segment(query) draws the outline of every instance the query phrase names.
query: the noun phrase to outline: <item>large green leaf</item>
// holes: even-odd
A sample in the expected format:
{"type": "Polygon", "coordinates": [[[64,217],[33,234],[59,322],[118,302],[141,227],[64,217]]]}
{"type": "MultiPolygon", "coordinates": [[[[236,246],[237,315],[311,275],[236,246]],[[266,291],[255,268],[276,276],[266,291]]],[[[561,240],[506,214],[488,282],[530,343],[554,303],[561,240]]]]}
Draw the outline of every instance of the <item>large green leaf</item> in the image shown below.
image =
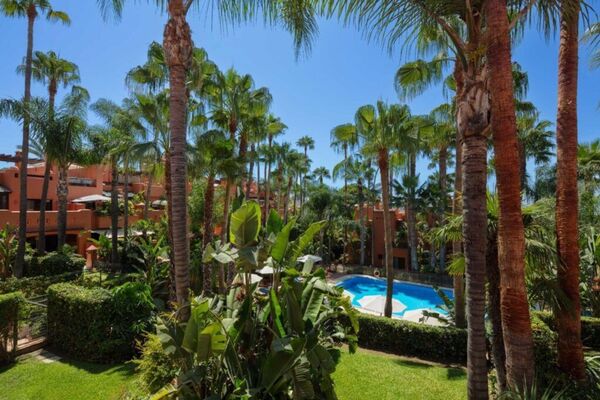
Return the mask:
{"type": "Polygon", "coordinates": [[[237,210],[232,214],[230,222],[230,242],[239,248],[249,246],[255,243],[258,237],[261,225],[261,212],[259,204],[253,200],[245,203],[237,210]]]}
{"type": "Polygon", "coordinates": [[[304,316],[304,321],[310,321],[314,324],[317,318],[323,302],[325,295],[323,291],[314,288],[311,294],[305,309],[304,316]]]}
{"type": "Polygon", "coordinates": [[[278,212],[275,210],[271,209],[267,220],[266,229],[267,233],[269,234],[273,233],[275,235],[279,233],[283,227],[283,220],[280,216],[278,212]]]}
{"type": "Polygon", "coordinates": [[[278,234],[273,245],[271,249],[271,256],[274,260],[278,262],[282,262],[284,258],[289,243],[289,239],[290,233],[294,226],[296,222],[296,218],[294,218],[288,222],[278,234]]]}
{"type": "Polygon", "coordinates": [[[289,253],[287,259],[289,267],[295,265],[297,258],[301,256],[302,252],[306,249],[307,246],[311,244],[314,239],[314,236],[324,228],[328,221],[323,220],[323,221],[314,222],[308,227],[304,233],[291,243],[291,251],[287,252],[289,253]]]}
{"type": "Polygon", "coordinates": [[[209,309],[209,303],[207,298],[192,308],[190,317],[186,326],[182,344],[182,347],[192,354],[197,351],[199,334],[205,323],[204,319],[209,309]]]}

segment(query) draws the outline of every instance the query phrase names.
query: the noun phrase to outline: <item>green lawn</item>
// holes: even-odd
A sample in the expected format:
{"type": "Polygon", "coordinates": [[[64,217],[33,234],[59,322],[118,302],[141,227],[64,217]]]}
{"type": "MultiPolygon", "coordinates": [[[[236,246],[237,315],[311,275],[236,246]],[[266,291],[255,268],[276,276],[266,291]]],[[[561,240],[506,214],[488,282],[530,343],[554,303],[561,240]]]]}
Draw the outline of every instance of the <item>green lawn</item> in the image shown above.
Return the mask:
{"type": "MultiPolygon", "coordinates": [[[[395,356],[361,350],[353,356],[344,351],[334,376],[339,400],[357,400],[372,399],[383,400],[422,399],[433,400],[438,399],[449,400],[466,398],[466,374],[463,369],[434,366],[409,360],[395,356]]],[[[0,400],[60,400],[67,399],[90,400],[117,400],[130,388],[134,378],[134,368],[131,364],[112,366],[92,364],[63,359],[50,364],[45,364],[33,358],[28,358],[11,366],[0,369],[0,400]]]]}
{"type": "Polygon", "coordinates": [[[360,350],[356,354],[350,355],[344,352],[334,375],[337,393],[340,400],[357,400],[372,399],[383,400],[422,399],[433,400],[440,399],[447,400],[466,399],[466,371],[459,368],[448,368],[426,364],[391,355],[387,355],[360,350]]]}
{"type": "Polygon", "coordinates": [[[33,358],[28,358],[10,366],[0,369],[0,400],[66,400],[70,399],[87,400],[118,400],[126,390],[129,383],[133,378],[134,366],[130,364],[110,366],[63,360],[48,364],[43,363],[33,358]]]}

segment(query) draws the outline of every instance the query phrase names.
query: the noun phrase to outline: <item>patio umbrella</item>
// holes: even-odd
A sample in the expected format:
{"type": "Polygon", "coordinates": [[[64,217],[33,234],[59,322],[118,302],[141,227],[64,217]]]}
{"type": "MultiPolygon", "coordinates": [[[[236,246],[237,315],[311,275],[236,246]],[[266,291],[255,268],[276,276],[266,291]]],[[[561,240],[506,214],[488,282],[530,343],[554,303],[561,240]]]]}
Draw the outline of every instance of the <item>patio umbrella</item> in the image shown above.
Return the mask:
{"type": "Polygon", "coordinates": [[[257,274],[264,275],[271,275],[274,273],[274,269],[272,267],[268,266],[264,266],[264,267],[256,271],[257,274]]]}
{"type": "Polygon", "coordinates": [[[304,255],[306,256],[299,257],[296,262],[305,263],[310,260],[315,264],[321,262],[322,260],[322,258],[318,256],[312,255],[304,255]]]}
{"type": "MultiPolygon", "coordinates": [[[[384,314],[386,299],[386,297],[382,295],[368,295],[370,296],[365,296],[358,301],[362,308],[368,311],[381,314],[384,314]]],[[[407,307],[401,302],[395,299],[392,299],[392,313],[396,313],[404,311],[407,307]]]]}

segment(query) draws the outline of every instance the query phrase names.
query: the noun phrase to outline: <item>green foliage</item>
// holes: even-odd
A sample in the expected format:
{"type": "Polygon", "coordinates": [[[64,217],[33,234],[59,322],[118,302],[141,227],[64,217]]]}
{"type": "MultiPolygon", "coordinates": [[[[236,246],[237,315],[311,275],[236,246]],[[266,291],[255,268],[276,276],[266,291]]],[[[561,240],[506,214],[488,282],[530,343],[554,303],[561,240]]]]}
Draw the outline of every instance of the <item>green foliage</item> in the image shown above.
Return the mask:
{"type": "MultiPolygon", "coordinates": [[[[600,352],[600,318],[581,316],[581,336],[583,345],[600,352]]],[[[548,328],[555,332],[557,331],[556,322],[552,313],[548,312],[534,312],[534,316],[546,324],[548,328]]]]}
{"type": "Polygon", "coordinates": [[[67,273],[82,273],[83,269],[85,266],[85,259],[71,251],[66,246],[63,249],[55,252],[51,252],[41,257],[31,257],[29,260],[26,275],[31,276],[49,276],[67,273]]]}
{"type": "Polygon", "coordinates": [[[259,204],[253,201],[245,202],[245,203],[232,213],[231,217],[229,234],[230,242],[239,248],[249,246],[253,244],[257,241],[261,226],[261,212],[259,204]]]}
{"type": "Polygon", "coordinates": [[[417,357],[434,361],[465,364],[467,356],[467,331],[463,329],[425,325],[408,321],[398,320],[361,314],[358,318],[360,329],[358,339],[358,343],[360,347],[401,355],[417,357]]]}
{"type": "Polygon", "coordinates": [[[25,299],[20,291],[11,293],[0,295],[0,364],[12,361],[14,359],[18,337],[18,319],[25,299]]]}
{"type": "Polygon", "coordinates": [[[153,333],[146,336],[146,339],[140,348],[140,358],[134,361],[137,365],[136,370],[138,374],[138,378],[143,390],[148,393],[155,393],[168,384],[178,375],[179,368],[172,358],[166,353],[164,348],[158,335],[153,333]]]}
{"type": "Polygon", "coordinates": [[[147,374],[146,384],[149,388],[159,381],[171,382],[174,364],[181,368],[176,387],[168,384],[152,398],[160,399],[177,394],[178,398],[263,399],[336,399],[332,378],[338,358],[336,345],[346,341],[353,352],[355,348],[358,326],[355,313],[347,297],[342,296],[341,290],[327,285],[323,269],[299,279],[297,270],[289,270],[282,280],[282,284],[277,294],[273,289],[267,296],[257,293],[255,284],[250,287],[252,295],[247,295],[247,286],[232,288],[226,297],[198,298],[193,301],[191,316],[187,324],[178,324],[174,318],[162,318],[157,327],[157,335],[170,362],[153,353],[155,344],[147,344],[148,354],[144,353],[148,364],[155,360],[160,364],[156,369],[167,374],[147,374]]]}
{"type": "Polygon", "coordinates": [[[136,339],[140,338],[140,333],[148,327],[152,314],[153,305],[148,287],[138,283],[129,283],[111,291],[100,288],[85,288],[68,283],[59,283],[48,288],[48,338],[55,346],[73,358],[96,362],[110,362],[126,360],[134,354],[136,339]]]}
{"type": "Polygon", "coordinates": [[[15,238],[14,230],[7,225],[2,229],[0,231],[0,278],[5,278],[9,277],[12,272],[12,267],[16,254],[17,246],[17,242],[15,238]]]}
{"type": "Polygon", "coordinates": [[[64,273],[56,275],[46,276],[25,277],[19,279],[12,277],[4,281],[0,281],[0,294],[8,293],[16,291],[21,291],[25,297],[31,297],[45,294],[48,287],[54,284],[62,282],[72,281],[78,278],[80,275],[76,273],[64,273]]]}

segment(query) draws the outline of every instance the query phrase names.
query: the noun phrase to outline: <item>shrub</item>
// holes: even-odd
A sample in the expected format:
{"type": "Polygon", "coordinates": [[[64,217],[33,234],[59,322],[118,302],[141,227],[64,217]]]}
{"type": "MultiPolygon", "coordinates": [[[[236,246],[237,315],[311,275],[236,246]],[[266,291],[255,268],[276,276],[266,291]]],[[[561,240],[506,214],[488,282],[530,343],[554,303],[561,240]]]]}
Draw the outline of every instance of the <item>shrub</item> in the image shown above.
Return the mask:
{"type": "MultiPolygon", "coordinates": [[[[583,345],[595,350],[600,351],[600,318],[582,316],[581,319],[581,336],[583,345]]],[[[549,312],[535,312],[534,314],[549,327],[552,331],[556,332],[557,331],[555,318],[553,314],[549,312]]]]}
{"type": "Polygon", "coordinates": [[[14,359],[18,337],[18,323],[20,311],[24,300],[22,293],[18,292],[14,292],[12,293],[0,295],[0,364],[12,361],[14,359]]]}
{"type": "Polygon", "coordinates": [[[17,291],[21,291],[26,298],[45,294],[48,287],[57,283],[75,280],[79,275],[76,273],[64,273],[64,274],[49,276],[23,277],[19,279],[12,277],[4,281],[0,281],[0,294],[9,293],[17,291]]]}
{"type": "Polygon", "coordinates": [[[398,320],[361,314],[359,318],[359,328],[358,342],[360,347],[407,356],[413,356],[434,361],[454,363],[465,363],[467,356],[467,330],[450,327],[439,327],[421,324],[408,321],[398,320]]]}
{"type": "Polygon", "coordinates": [[[26,276],[50,276],[69,272],[72,273],[81,273],[85,265],[85,259],[79,255],[74,253],[68,249],[64,249],[59,251],[49,253],[43,256],[39,256],[31,255],[26,258],[26,276]]]}
{"type": "Polygon", "coordinates": [[[68,283],[59,283],[48,288],[48,336],[50,341],[61,350],[74,358],[94,362],[114,362],[128,359],[135,353],[135,343],[143,330],[149,326],[153,306],[147,302],[148,288],[136,285],[117,288],[114,292],[100,288],[86,288],[68,283]]]}
{"type": "Polygon", "coordinates": [[[154,393],[158,391],[178,376],[179,369],[171,356],[166,353],[160,340],[156,334],[147,334],[145,343],[140,346],[141,355],[139,359],[135,361],[137,366],[138,377],[145,392],[148,393],[154,393]]]}

